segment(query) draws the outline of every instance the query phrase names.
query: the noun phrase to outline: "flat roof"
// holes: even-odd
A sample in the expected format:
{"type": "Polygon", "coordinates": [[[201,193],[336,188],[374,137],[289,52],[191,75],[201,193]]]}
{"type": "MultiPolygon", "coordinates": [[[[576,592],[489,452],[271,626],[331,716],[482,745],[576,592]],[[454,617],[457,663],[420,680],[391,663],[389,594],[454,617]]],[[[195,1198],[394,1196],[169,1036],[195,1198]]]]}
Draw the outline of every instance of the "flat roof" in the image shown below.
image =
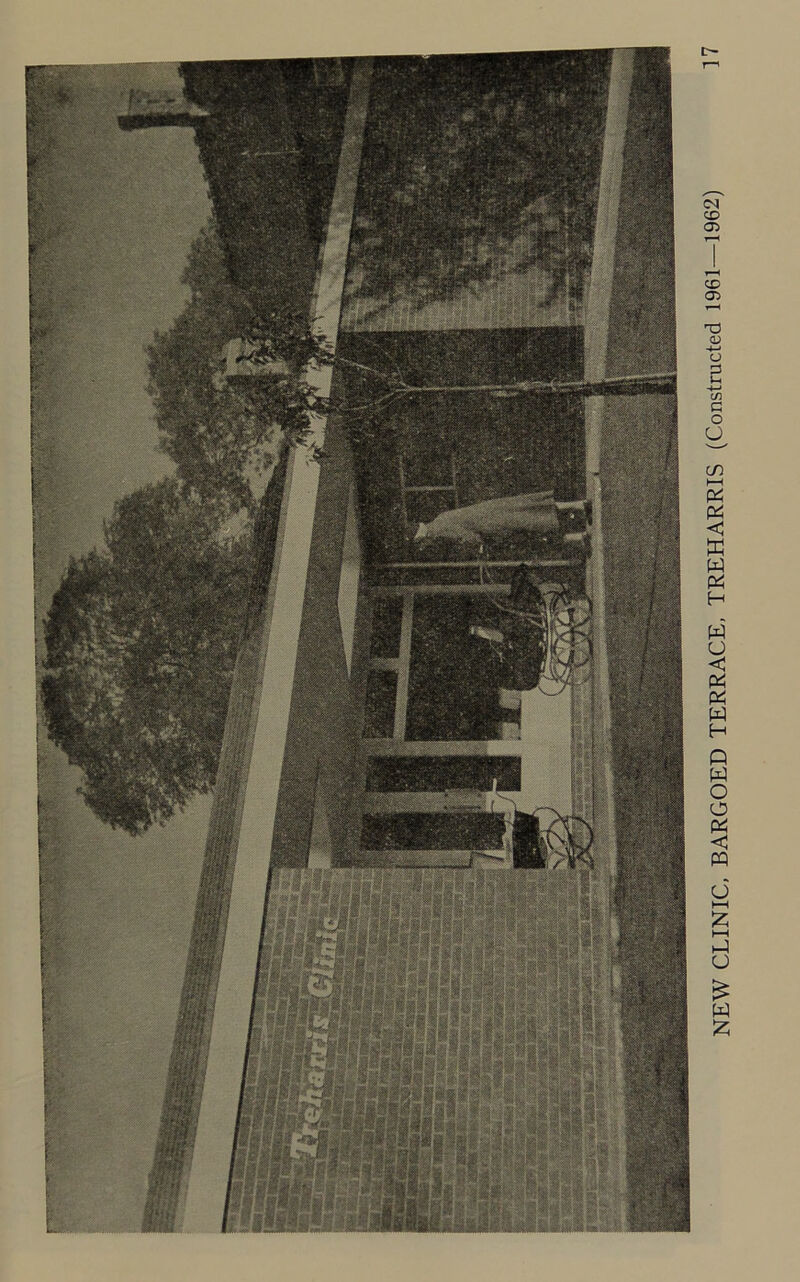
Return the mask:
{"type": "MultiPolygon", "coordinates": [[[[219,1231],[222,1227],[234,1128],[244,1066],[253,986],[241,979],[256,972],[277,801],[288,723],[319,479],[319,466],[309,451],[324,444],[325,425],[319,423],[307,453],[290,452],[271,479],[257,531],[257,564],[247,624],[235,669],[173,1049],[143,1223],[144,1231],[219,1231]]],[[[333,338],[337,333],[370,86],[371,60],[363,59],[354,67],[338,175],[311,314],[323,334],[333,338]]],[[[321,398],[329,396],[332,371],[329,366],[308,376],[321,398]]]]}

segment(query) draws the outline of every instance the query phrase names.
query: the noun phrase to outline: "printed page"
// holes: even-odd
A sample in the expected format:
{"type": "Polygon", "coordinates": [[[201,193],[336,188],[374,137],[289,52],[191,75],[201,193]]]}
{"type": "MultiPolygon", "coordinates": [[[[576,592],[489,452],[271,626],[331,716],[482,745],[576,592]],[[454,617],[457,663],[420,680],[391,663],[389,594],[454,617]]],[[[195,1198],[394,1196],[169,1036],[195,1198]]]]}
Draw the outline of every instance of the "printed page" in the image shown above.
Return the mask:
{"type": "Polygon", "coordinates": [[[396,12],[385,6],[223,6],[14,8],[4,84],[6,353],[5,476],[7,1027],[5,1266],[11,1279],[420,1274],[642,1277],[788,1275],[792,1153],[790,869],[781,866],[796,677],[784,652],[794,610],[776,469],[792,469],[786,399],[792,333],[786,144],[798,106],[789,71],[798,31],[789,9],[772,0],[756,14],[724,6],[452,6],[396,12]]]}

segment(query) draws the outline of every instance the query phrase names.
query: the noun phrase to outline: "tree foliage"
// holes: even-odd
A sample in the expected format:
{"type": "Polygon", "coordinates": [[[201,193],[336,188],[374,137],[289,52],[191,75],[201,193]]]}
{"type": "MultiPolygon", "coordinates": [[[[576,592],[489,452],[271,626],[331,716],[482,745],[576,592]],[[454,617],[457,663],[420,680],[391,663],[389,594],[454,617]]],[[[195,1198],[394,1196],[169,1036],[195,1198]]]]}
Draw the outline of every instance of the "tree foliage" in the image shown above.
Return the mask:
{"type": "Polygon", "coordinates": [[[45,622],[46,649],[42,685],[43,711],[50,737],[82,771],[81,795],[99,819],[134,836],[165,822],[195,795],[213,787],[249,584],[253,521],[267,475],[282,448],[307,439],[314,414],[324,406],[305,379],[306,365],[330,360],[326,342],[313,336],[307,321],[276,313],[258,321],[230,283],[212,224],[193,244],[183,278],[190,292],[187,304],[167,333],[156,335],[148,350],[149,388],[154,400],[161,446],[177,466],[173,475],[118,500],[104,528],[105,545],[68,564],[45,622]],[[253,331],[256,365],[281,362],[283,371],[231,382],[221,377],[223,345],[232,337],[253,331]]]}
{"type": "Polygon", "coordinates": [[[176,464],[178,476],[199,494],[235,509],[245,507],[254,513],[264,482],[285,442],[296,445],[307,438],[314,413],[321,405],[302,373],[310,360],[327,360],[327,344],[313,337],[307,322],[287,313],[274,313],[262,319],[256,318],[243,296],[230,283],[223,254],[212,223],[192,244],[183,279],[189,290],[189,301],[168,331],[156,334],[148,348],[148,389],[154,403],[160,447],[176,464]],[[287,363],[287,370],[233,380],[225,378],[222,355],[228,340],[252,332],[260,338],[261,355],[256,359],[266,366],[276,359],[287,363]]]}
{"type": "Polygon", "coordinates": [[[81,795],[99,819],[134,836],[165,821],[195,794],[213,787],[232,676],[248,592],[251,538],[248,530],[237,539],[225,534],[223,505],[208,503],[190,493],[173,477],[130,494],[117,503],[105,528],[105,546],[70,562],[53,599],[45,626],[46,652],[42,690],[45,719],[51,738],[82,771],[81,795]]]}
{"type": "Polygon", "coordinates": [[[148,389],[154,404],[160,447],[175,463],[179,477],[200,494],[216,501],[225,498],[232,509],[253,505],[259,477],[267,473],[274,459],[276,431],[264,387],[233,388],[221,378],[223,347],[249,322],[250,314],[245,299],[231,286],[213,225],[209,225],[193,243],[182,279],[190,291],[186,305],[167,332],[156,333],[146,351],[148,366],[148,389]]]}

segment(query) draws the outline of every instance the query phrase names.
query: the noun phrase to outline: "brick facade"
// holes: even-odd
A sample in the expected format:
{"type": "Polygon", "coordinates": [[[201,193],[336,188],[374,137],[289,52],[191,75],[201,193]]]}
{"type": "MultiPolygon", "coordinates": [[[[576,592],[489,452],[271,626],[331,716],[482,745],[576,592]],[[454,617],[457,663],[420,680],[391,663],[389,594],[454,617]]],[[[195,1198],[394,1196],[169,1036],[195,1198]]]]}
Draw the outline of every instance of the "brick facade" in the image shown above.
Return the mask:
{"type": "Polygon", "coordinates": [[[313,1230],[519,1231],[615,1230],[621,1227],[612,1035],[609,1017],[608,908],[604,881],[582,873],[285,869],[272,875],[226,1215],[226,1231],[313,1230]]]}

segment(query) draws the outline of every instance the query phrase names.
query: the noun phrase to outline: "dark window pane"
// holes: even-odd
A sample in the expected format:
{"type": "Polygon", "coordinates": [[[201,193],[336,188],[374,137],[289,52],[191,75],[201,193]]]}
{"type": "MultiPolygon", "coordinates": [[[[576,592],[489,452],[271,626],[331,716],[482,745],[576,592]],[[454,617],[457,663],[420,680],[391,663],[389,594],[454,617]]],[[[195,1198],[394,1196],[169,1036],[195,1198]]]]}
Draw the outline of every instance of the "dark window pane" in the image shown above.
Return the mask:
{"type": "Polygon", "coordinates": [[[397,675],[393,672],[372,671],[369,675],[367,687],[364,736],[368,738],[392,738],[394,727],[394,715],[396,696],[397,675]]]}
{"type": "Polygon", "coordinates": [[[404,456],[403,464],[406,486],[421,486],[432,485],[451,486],[453,477],[452,456],[449,451],[442,449],[436,431],[432,429],[427,438],[420,435],[415,443],[416,448],[413,453],[404,456]]]}
{"type": "Polygon", "coordinates": [[[470,624],[483,616],[486,608],[469,597],[432,596],[418,598],[415,609],[411,656],[407,734],[408,739],[480,739],[497,737],[498,711],[499,667],[488,644],[469,635],[470,624]]]}
{"type": "Polygon", "coordinates": [[[490,792],[495,777],[500,792],[516,792],[521,788],[519,756],[494,758],[470,757],[374,758],[368,773],[367,787],[369,791],[444,791],[454,789],[471,789],[490,792]]]}
{"type": "Polygon", "coordinates": [[[402,599],[398,597],[377,597],[374,599],[371,636],[371,654],[376,657],[397,657],[399,652],[402,609],[402,599]]]}
{"type": "Polygon", "coordinates": [[[360,844],[362,849],[376,850],[385,849],[498,849],[502,846],[503,824],[498,817],[486,812],[463,814],[443,813],[403,815],[364,815],[360,844]]]}

